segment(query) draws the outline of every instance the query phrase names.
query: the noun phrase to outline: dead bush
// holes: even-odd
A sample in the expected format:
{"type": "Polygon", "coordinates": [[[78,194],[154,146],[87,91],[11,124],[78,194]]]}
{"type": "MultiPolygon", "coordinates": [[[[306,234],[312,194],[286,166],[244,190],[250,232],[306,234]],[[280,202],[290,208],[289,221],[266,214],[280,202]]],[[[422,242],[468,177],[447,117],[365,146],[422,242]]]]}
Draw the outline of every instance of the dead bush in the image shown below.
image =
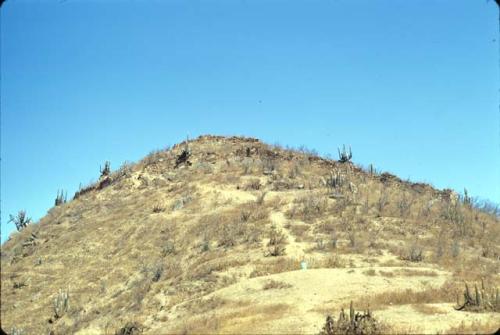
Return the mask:
{"type": "Polygon", "coordinates": [[[263,290],[278,289],[283,289],[290,288],[293,286],[289,284],[284,282],[273,280],[267,280],[263,286],[263,290]]]}
{"type": "Polygon", "coordinates": [[[285,251],[286,236],[284,235],[282,231],[277,229],[275,225],[273,225],[270,230],[269,232],[268,253],[267,255],[272,256],[279,256],[284,255],[285,251]]]}

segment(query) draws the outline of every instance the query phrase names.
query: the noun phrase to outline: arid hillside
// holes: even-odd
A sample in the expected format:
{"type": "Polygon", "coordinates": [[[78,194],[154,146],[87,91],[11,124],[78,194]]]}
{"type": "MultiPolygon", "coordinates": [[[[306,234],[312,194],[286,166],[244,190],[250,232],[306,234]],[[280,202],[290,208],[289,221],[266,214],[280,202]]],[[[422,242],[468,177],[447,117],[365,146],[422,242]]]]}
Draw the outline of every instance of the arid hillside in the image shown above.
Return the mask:
{"type": "Polygon", "coordinates": [[[184,334],[215,333],[281,334],[354,333],[354,328],[365,333],[449,333],[494,332],[500,325],[500,225],[498,213],[450,190],[438,190],[427,184],[408,182],[370,167],[362,168],[351,162],[348,150],[339,152],[339,160],[323,159],[313,152],[268,145],[251,138],[204,136],[150,154],[138,163],[124,165],[113,172],[106,163],[98,182],[83,188],[69,202],[59,197],[56,205],[38,222],[26,226],[12,236],[1,248],[1,326],[5,331],[17,334],[184,334]],[[351,317],[349,309],[351,301],[356,310],[371,310],[351,317]],[[346,319],[338,313],[346,309],[346,319]]]}

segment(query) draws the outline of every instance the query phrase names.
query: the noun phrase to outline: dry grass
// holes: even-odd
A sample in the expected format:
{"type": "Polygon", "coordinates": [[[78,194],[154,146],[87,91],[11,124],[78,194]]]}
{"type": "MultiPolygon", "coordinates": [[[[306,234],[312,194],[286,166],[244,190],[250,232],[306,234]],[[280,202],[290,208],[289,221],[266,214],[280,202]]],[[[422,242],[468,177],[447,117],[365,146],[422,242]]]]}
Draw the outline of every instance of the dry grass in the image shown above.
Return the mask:
{"type": "Polygon", "coordinates": [[[283,289],[290,288],[293,286],[289,284],[281,281],[271,280],[269,280],[265,282],[262,288],[263,290],[278,289],[283,289]]]}
{"type": "Polygon", "coordinates": [[[440,303],[445,302],[450,303],[456,301],[456,293],[459,287],[459,283],[451,282],[446,282],[442,287],[436,288],[429,288],[419,291],[409,289],[392,291],[386,292],[372,296],[366,297],[357,301],[355,305],[362,306],[369,306],[374,309],[382,309],[389,306],[394,305],[419,304],[440,303]]]}
{"type": "Polygon", "coordinates": [[[492,321],[485,321],[487,322],[479,321],[474,321],[470,323],[465,323],[463,320],[458,326],[452,327],[445,331],[446,334],[497,334],[500,329],[498,322],[492,321]]]}

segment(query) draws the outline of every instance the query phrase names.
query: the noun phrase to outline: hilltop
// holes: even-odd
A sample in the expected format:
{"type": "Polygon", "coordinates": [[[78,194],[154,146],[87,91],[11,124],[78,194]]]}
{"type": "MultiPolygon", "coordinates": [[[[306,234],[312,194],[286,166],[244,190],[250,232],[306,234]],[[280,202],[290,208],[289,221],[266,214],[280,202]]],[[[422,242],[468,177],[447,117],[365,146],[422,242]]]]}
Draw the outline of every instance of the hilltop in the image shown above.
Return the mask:
{"type": "Polygon", "coordinates": [[[498,216],[475,205],[472,199],[449,190],[439,190],[427,184],[404,181],[396,176],[352,164],[348,150],[340,153],[339,160],[325,159],[308,150],[286,149],[265,144],[255,138],[203,136],[153,153],[136,163],[123,165],[114,172],[106,165],[96,183],[81,188],[70,201],[61,200],[42,219],[13,234],[1,249],[1,324],[3,329],[28,334],[97,334],[236,333],[319,333],[328,315],[336,316],[352,302],[356,309],[370,308],[375,318],[390,332],[417,333],[492,331],[498,328],[499,310],[498,296],[490,295],[500,283],[500,225],[498,216]],[[464,280],[473,292],[474,284],[485,286],[481,301],[464,303],[464,280]]]}

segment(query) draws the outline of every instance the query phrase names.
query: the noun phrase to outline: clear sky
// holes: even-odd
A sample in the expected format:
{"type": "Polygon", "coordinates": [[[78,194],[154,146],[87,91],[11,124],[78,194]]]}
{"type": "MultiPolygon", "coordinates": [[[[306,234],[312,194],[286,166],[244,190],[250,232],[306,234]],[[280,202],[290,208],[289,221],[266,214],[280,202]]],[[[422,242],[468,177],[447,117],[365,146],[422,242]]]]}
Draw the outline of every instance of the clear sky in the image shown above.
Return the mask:
{"type": "Polygon", "coordinates": [[[9,214],[24,208],[37,221],[52,206],[58,189],[63,188],[72,196],[80,184],[98,179],[100,164],[109,159],[114,170],[125,161],[136,161],[152,150],[203,134],[242,135],[257,137],[271,143],[314,148],[322,154],[336,154],[337,147],[345,143],[352,145],[355,163],[370,164],[406,179],[428,182],[439,188],[468,189],[472,195],[500,202],[500,154],[498,9],[494,1],[471,0],[453,1],[316,0],[138,1],[29,1],[7,0],[1,10],[1,213],[2,243],[15,227],[7,222],[9,214]]]}

